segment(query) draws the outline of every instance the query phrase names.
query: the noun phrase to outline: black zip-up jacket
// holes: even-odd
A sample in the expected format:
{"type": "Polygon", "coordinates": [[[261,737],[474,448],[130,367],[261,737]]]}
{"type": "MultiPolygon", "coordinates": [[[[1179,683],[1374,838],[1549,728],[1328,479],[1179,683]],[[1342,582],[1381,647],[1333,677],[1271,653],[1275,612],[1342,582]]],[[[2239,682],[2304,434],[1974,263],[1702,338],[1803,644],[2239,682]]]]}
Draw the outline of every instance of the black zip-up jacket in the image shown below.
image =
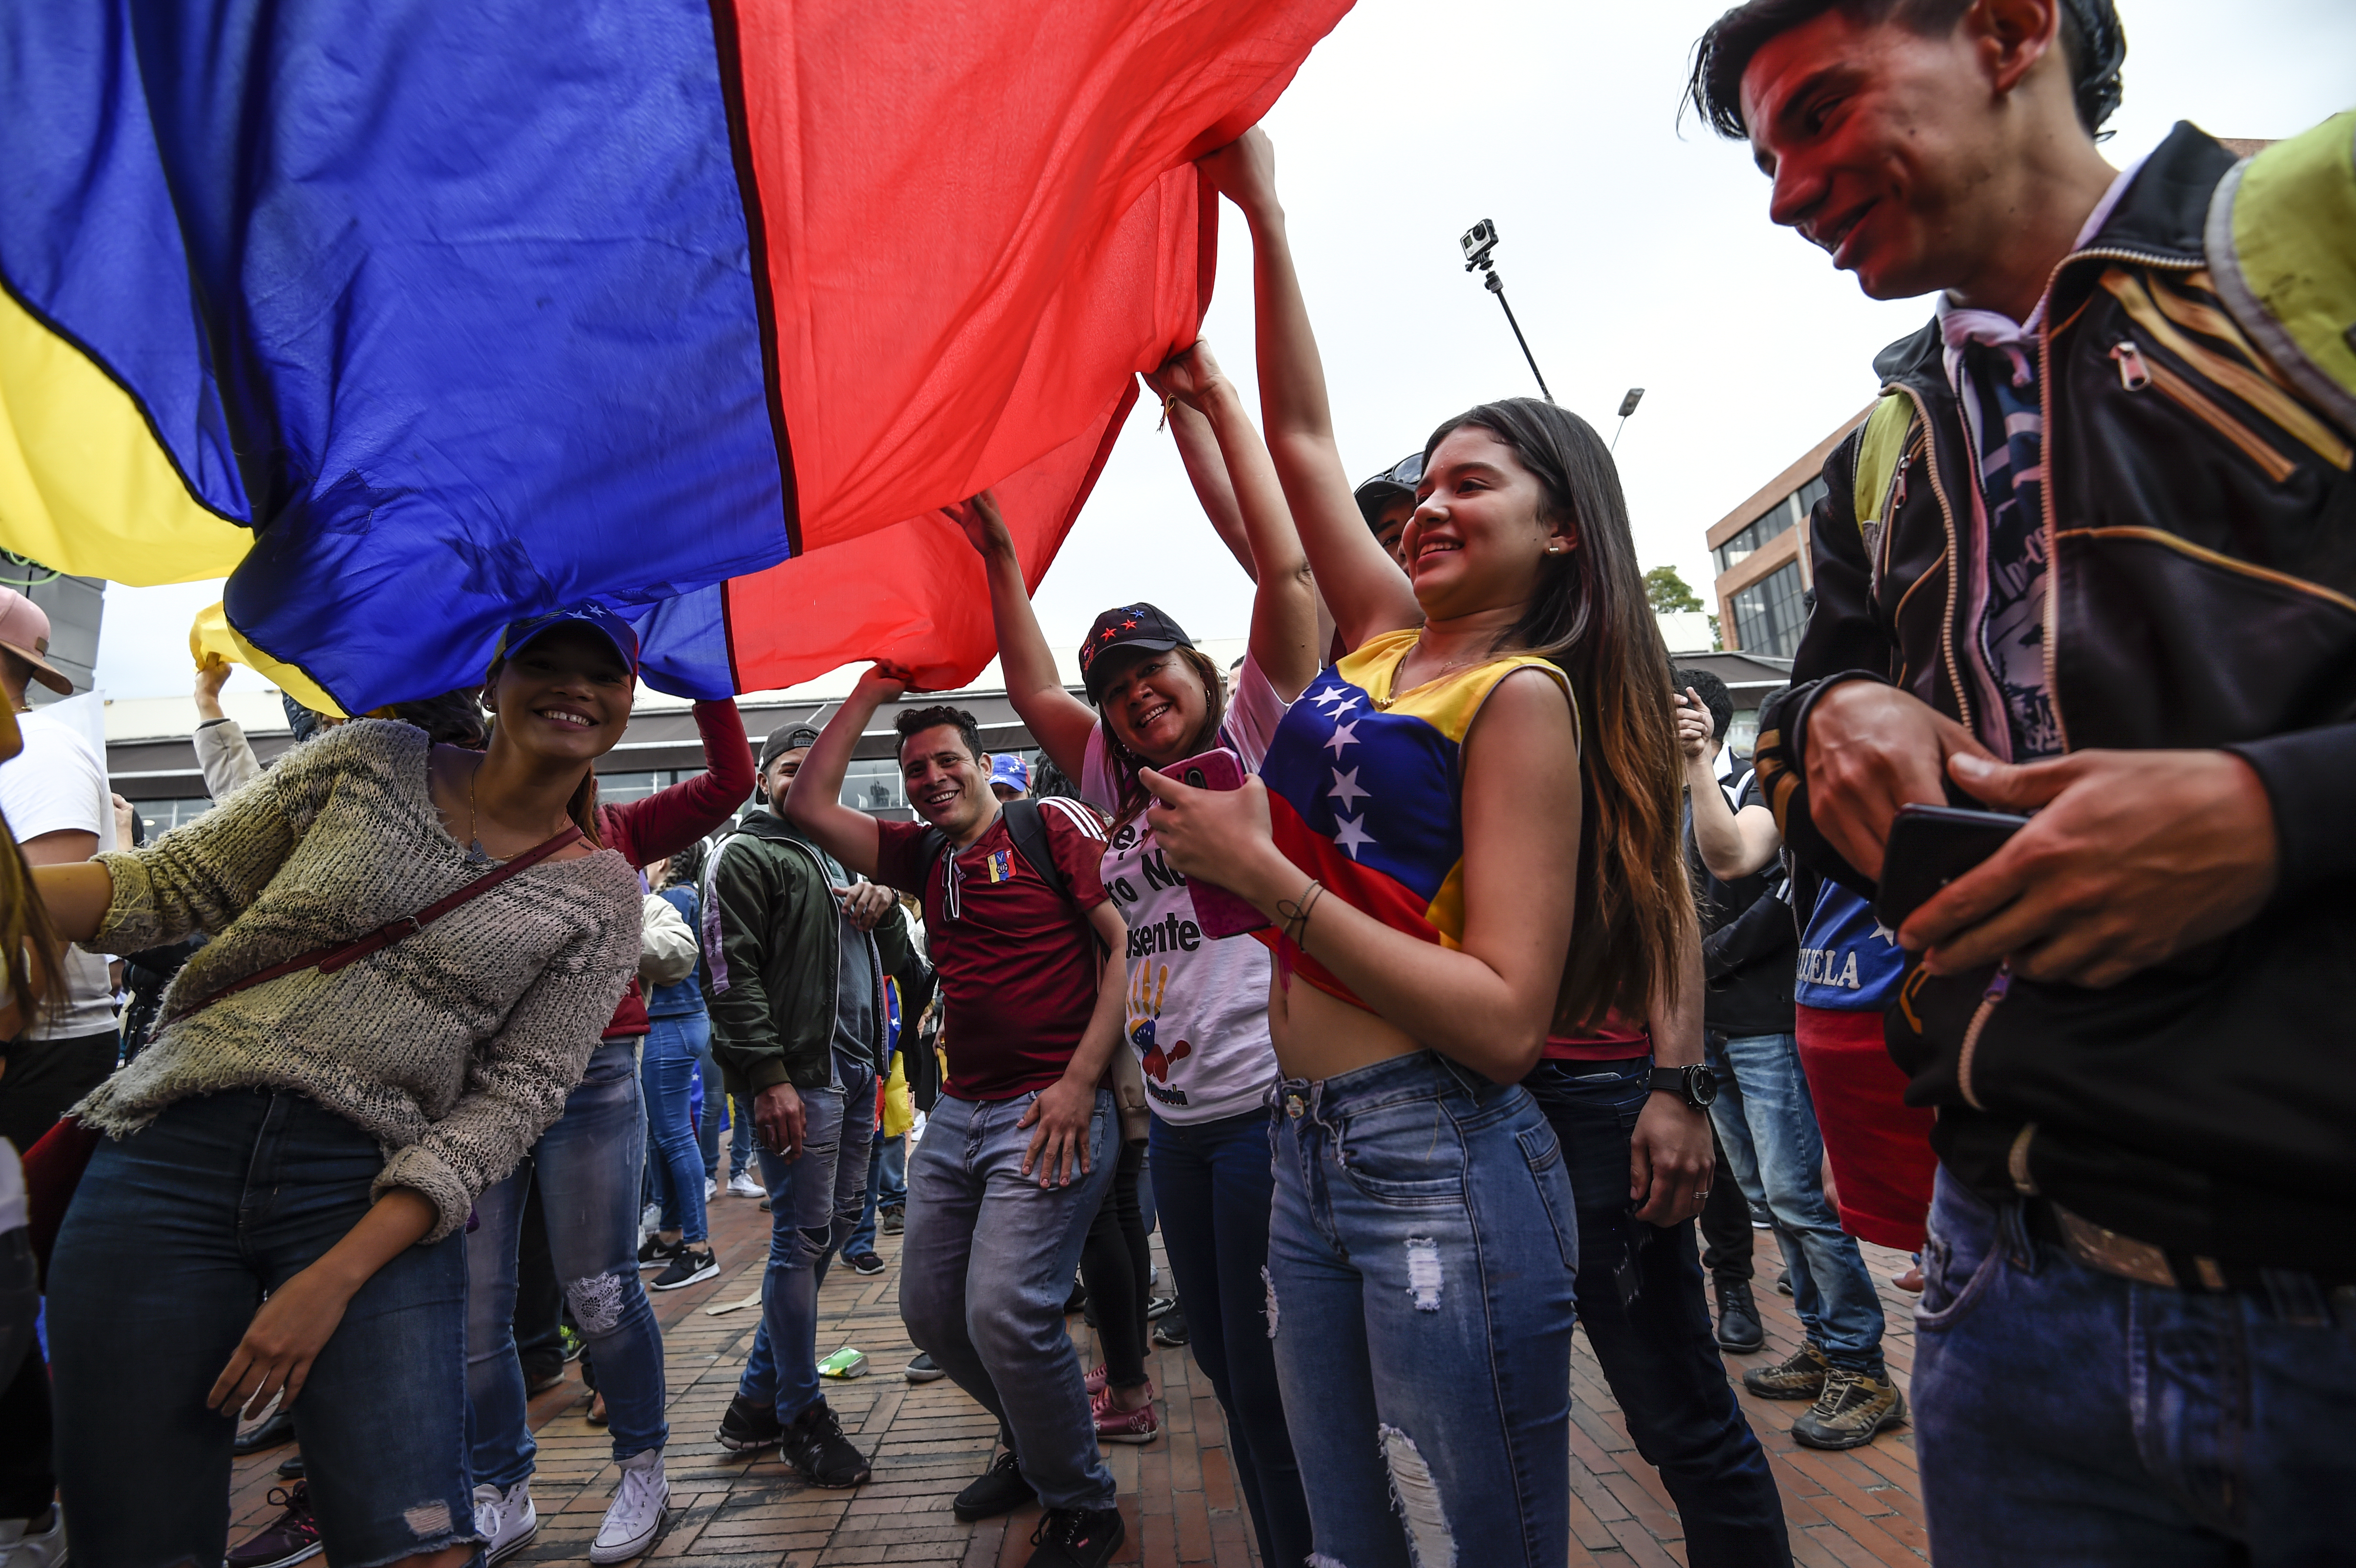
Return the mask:
{"type": "MultiPolygon", "coordinates": [[[[2180,1253],[2248,1264],[2351,1271],[2356,1238],[2356,919],[2347,894],[2356,848],[2347,790],[2356,764],[2356,495],[2348,433],[2260,356],[2214,293],[2202,242],[2212,193],[2235,160],[2190,124],[2180,124],[2147,162],[2094,241],[2056,269],[2038,346],[2043,408],[2047,668],[2067,748],[2227,748],[2248,761],[2267,789],[2280,838],[2280,887],[2267,908],[2242,930],[2104,990],[2029,983],[1991,972],[1944,978],[1911,972],[1885,1026],[1892,1056],[1912,1078],[1908,1102],[1939,1108],[1933,1143],[1949,1171],[1991,1200],[2038,1192],[2114,1231],[2180,1253]]],[[[1841,678],[1880,678],[1911,692],[2006,754],[2005,718],[1979,657],[1969,590],[1981,570],[1970,493],[1976,464],[1933,325],[1878,357],[1884,391],[1912,405],[1894,485],[1874,496],[1856,494],[1869,423],[1830,455],[1810,538],[1816,601],[1788,689],[1763,708],[1757,765],[1788,845],[1815,869],[1871,892],[1811,824],[1804,780],[1809,706],[1841,678]]]]}
{"type": "MultiPolygon", "coordinates": [[[[779,1082],[805,1090],[833,1082],[832,1045],[839,1006],[842,923],[832,888],[852,880],[839,865],[767,809],[755,808],[715,849],[707,865],[701,891],[703,981],[712,1029],[712,1049],[728,1093],[747,1098],[779,1082]]],[[[884,976],[901,979],[905,1012],[911,1022],[930,997],[930,970],[911,942],[903,912],[895,910],[863,937],[874,989],[870,1061],[885,1062],[884,976]]]]}

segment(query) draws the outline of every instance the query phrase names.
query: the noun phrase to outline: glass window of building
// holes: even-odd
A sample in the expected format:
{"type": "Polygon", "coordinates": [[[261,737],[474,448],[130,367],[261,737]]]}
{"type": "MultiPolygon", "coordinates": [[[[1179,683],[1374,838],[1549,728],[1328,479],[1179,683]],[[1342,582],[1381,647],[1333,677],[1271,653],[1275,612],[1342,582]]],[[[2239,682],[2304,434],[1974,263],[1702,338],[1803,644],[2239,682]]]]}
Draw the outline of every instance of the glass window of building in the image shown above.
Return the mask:
{"type": "Polygon", "coordinates": [[[840,798],[842,805],[868,812],[906,808],[906,800],[897,762],[894,758],[855,759],[849,764],[840,798]]]}
{"type": "Polygon", "coordinates": [[[1792,497],[1786,496],[1714,550],[1717,569],[1721,574],[1793,527],[1792,497]]]}
{"type": "Polygon", "coordinates": [[[1794,560],[1734,594],[1732,602],[1738,642],[1741,650],[1788,658],[1794,654],[1804,624],[1804,589],[1799,562],[1794,560]]]}

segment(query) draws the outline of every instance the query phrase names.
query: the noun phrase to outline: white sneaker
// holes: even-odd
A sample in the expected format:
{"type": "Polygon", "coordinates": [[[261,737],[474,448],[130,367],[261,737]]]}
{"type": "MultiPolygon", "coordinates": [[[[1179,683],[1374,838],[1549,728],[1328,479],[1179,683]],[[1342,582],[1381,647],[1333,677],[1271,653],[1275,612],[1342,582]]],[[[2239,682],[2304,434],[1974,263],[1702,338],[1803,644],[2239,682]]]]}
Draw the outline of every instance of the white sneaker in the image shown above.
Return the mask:
{"type": "Polygon", "coordinates": [[[732,1175],[728,1183],[728,1190],[732,1196],[745,1198],[756,1198],[766,1196],[766,1190],[749,1170],[740,1168],[732,1175]]]}
{"type": "Polygon", "coordinates": [[[598,1565],[619,1563],[643,1554],[660,1532],[669,1495],[660,1448],[648,1449],[621,1462],[620,1484],[591,1548],[588,1561],[598,1565]]]}
{"type": "Polygon", "coordinates": [[[485,1538],[486,1564],[498,1563],[530,1543],[537,1535],[538,1519],[528,1479],[504,1491],[487,1483],[473,1488],[476,1531],[485,1538]]]}
{"type": "Polygon", "coordinates": [[[61,1508],[50,1508],[51,1522],[45,1531],[29,1534],[30,1519],[0,1520],[0,1568],[48,1568],[64,1563],[67,1555],[61,1508]]]}
{"type": "Polygon", "coordinates": [[[704,1198],[707,1202],[711,1201],[716,1194],[717,1189],[717,1181],[712,1178],[707,1177],[704,1183],[704,1198]]]}
{"type": "Polygon", "coordinates": [[[639,1230],[642,1240],[660,1228],[661,1213],[660,1205],[649,1202],[642,1209],[639,1230]]]}

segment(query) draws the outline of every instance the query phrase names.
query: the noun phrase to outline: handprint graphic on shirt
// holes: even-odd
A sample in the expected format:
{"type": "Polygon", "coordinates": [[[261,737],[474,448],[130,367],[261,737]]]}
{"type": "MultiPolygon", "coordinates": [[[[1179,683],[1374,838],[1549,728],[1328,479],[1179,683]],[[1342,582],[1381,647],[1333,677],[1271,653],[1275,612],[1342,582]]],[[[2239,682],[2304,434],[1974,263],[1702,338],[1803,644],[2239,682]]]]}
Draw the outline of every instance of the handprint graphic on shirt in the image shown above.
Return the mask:
{"type": "Polygon", "coordinates": [[[1166,993],[1169,966],[1147,965],[1140,967],[1128,998],[1129,1038],[1141,1054],[1143,1072],[1154,1081],[1166,1084],[1169,1065],[1189,1054],[1192,1047],[1183,1040],[1166,1048],[1156,1042],[1157,1022],[1166,993]]]}

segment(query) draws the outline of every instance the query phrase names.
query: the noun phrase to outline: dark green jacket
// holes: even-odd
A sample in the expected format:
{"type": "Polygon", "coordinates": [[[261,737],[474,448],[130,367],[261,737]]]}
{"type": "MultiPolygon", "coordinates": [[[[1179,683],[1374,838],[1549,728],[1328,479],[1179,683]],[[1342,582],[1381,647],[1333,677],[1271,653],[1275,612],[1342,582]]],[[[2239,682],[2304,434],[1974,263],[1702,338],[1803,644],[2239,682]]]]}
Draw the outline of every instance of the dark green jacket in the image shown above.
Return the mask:
{"type": "MultiPolygon", "coordinates": [[[[706,999],[712,1021],[713,1051],[728,1093],[746,1098],[778,1082],[801,1089],[823,1087],[834,1081],[831,1044],[836,1022],[842,923],[832,889],[853,880],[840,865],[766,808],[755,808],[718,847],[706,866],[701,892],[706,999]]],[[[884,975],[899,976],[905,993],[929,992],[929,971],[910,941],[904,912],[897,910],[864,936],[875,990],[871,1059],[880,1066],[885,1061],[884,975]]]]}

